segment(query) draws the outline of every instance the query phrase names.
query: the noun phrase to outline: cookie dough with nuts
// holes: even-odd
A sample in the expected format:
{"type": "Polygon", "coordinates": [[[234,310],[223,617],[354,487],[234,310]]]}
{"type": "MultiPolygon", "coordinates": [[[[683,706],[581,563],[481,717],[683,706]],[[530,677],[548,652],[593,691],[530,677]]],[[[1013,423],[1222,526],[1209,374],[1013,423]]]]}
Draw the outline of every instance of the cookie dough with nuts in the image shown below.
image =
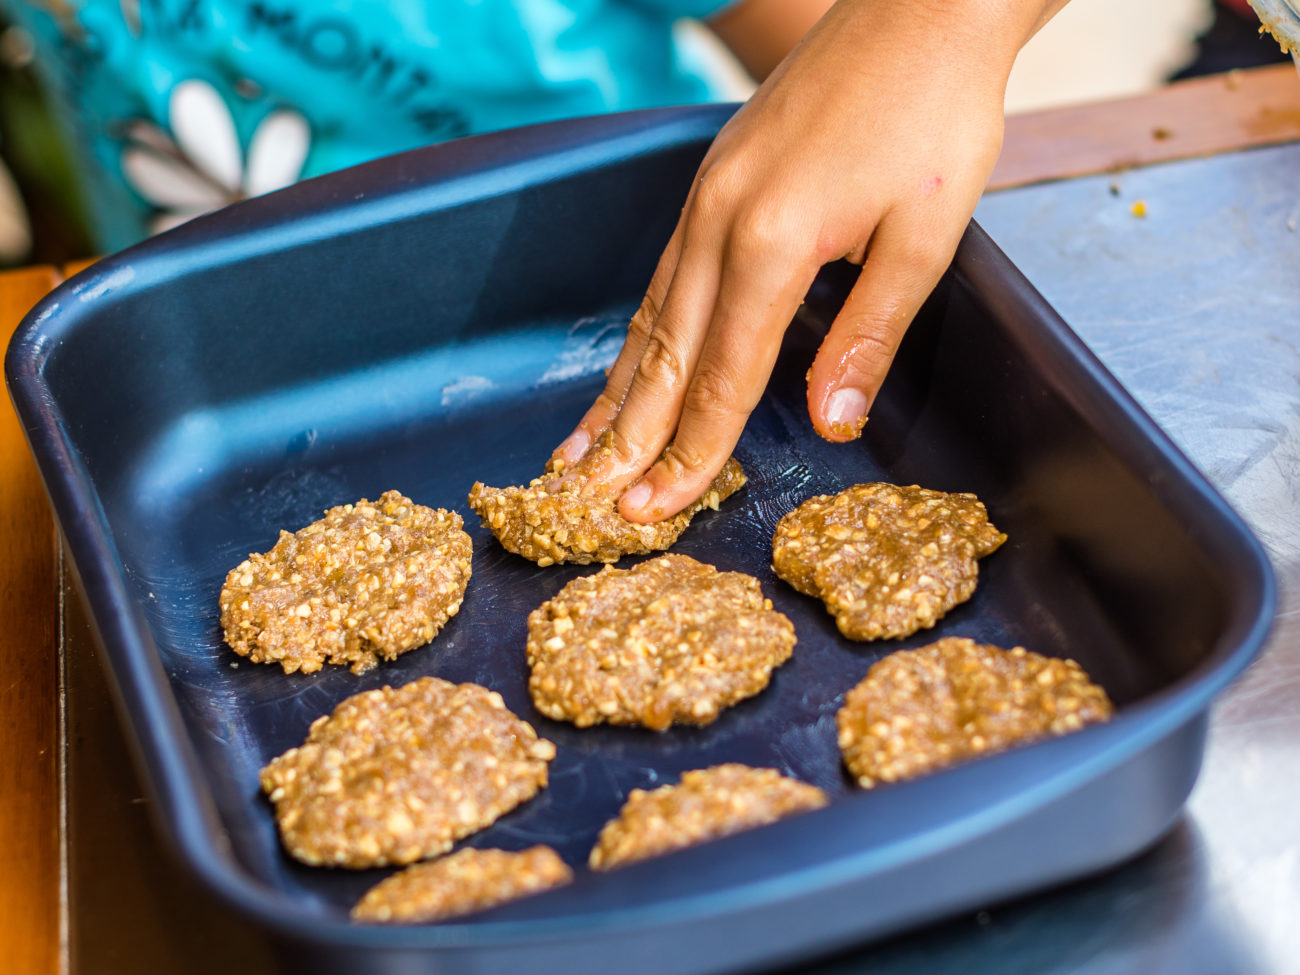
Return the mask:
{"type": "Polygon", "coordinates": [[[319,671],[324,664],[347,664],[357,674],[431,641],[460,607],[471,572],[471,541],[456,512],[419,506],[397,491],[387,491],[374,503],[364,500],[328,509],[323,518],[292,534],[284,531],[270,552],[253,554],[228,574],[219,599],[225,640],[236,652],[256,662],[279,663],[286,673],[319,671]]]}
{"type": "Polygon", "coordinates": [[[859,484],[837,494],[812,497],[780,519],[773,538],[773,568],[779,576],[801,592],[822,599],[843,635],[856,641],[903,637],[935,624],[949,610],[972,596],[979,576],[976,560],[994,552],[1007,538],[990,523],[983,503],[973,494],[939,492],[915,486],[902,487],[886,483],[859,484]]]}
{"type": "Polygon", "coordinates": [[[673,724],[707,725],[716,719],[720,710],[765,689],[773,669],[789,659],[796,640],[793,624],[764,597],[758,580],[738,572],[724,572],[684,555],[668,554],[623,571],[608,565],[598,573],[570,581],[560,592],[529,615],[526,654],[531,671],[529,689],[540,713],[584,727],[603,722],[662,730],[673,724]]]}
{"type": "Polygon", "coordinates": [[[425,677],[397,689],[386,687],[353,695],[312,723],[306,742],[272,760],[261,772],[260,785],[273,804],[281,839],[292,856],[308,865],[359,868],[407,864],[446,852],[455,841],[488,826],[500,816],[532,798],[547,782],[547,764],[555,755],[555,746],[506,708],[500,695],[474,683],[453,684],[435,677],[425,677]]]}
{"type": "Polygon", "coordinates": [[[648,525],[628,521],[617,511],[617,495],[609,492],[586,493],[579,481],[561,481],[561,462],[552,460],[543,476],[522,487],[493,488],[476,481],[469,495],[469,504],[505,549],[545,566],[560,563],[616,562],[622,556],[669,549],[703,507],[714,509],[746,483],[746,478],[735,458],[730,458],[700,499],[672,517],[648,525]]]}
{"type": "Polygon", "coordinates": [[[608,870],[774,822],[781,818],[825,806],[829,797],[819,788],[782,775],[777,770],[730,763],[684,773],[679,783],[650,790],[633,789],[618,816],[603,828],[589,857],[589,865],[596,870],[608,870]]]}
{"type": "Polygon", "coordinates": [[[943,767],[1040,738],[1067,733],[1109,718],[1114,710],[1107,694],[1072,660],[1045,657],[1018,647],[1008,650],[952,636],[918,649],[898,651],[873,664],[864,680],[851,690],[837,716],[839,743],[846,766],[864,789],[927,774],[943,767]]]}
{"type": "Polygon", "coordinates": [[[360,899],[351,912],[352,920],[375,923],[426,923],[474,913],[569,883],[573,873],[551,847],[539,845],[520,852],[467,848],[438,859],[413,865],[387,878],[372,888],[360,899]]]}

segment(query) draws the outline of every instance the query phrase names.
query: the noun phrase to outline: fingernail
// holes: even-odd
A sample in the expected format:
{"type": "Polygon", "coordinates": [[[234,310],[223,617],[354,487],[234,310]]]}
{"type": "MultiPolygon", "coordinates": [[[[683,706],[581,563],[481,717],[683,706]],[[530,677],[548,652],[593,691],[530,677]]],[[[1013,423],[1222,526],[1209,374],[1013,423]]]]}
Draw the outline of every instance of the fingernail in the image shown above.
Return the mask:
{"type": "Polygon", "coordinates": [[[630,509],[641,509],[648,503],[653,493],[653,487],[643,480],[626,491],[622,497],[623,505],[630,509]]]}
{"type": "Polygon", "coordinates": [[[557,452],[566,465],[572,465],[583,457],[590,445],[590,437],[584,430],[577,430],[562,442],[557,452]]]}
{"type": "Polygon", "coordinates": [[[867,398],[861,391],[850,387],[843,387],[832,393],[828,398],[826,404],[826,417],[828,425],[835,434],[849,438],[857,438],[866,422],[867,398]]]}

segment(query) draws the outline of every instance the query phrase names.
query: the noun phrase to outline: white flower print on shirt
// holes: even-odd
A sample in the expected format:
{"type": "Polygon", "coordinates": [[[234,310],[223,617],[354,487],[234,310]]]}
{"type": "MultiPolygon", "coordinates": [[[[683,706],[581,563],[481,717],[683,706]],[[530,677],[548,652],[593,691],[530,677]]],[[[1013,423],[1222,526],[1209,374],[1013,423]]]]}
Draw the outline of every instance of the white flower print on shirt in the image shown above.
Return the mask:
{"type": "Polygon", "coordinates": [[[0,161],[0,266],[20,261],[28,255],[32,244],[32,229],[18,187],[2,161],[0,161]]]}
{"type": "Polygon", "coordinates": [[[204,81],[191,79],[174,86],[168,101],[168,133],[149,122],[136,121],[129,127],[121,160],[124,177],[140,196],[163,211],[152,221],[151,230],[155,234],[240,199],[256,196],[293,184],[300,175],[310,147],[310,127],[301,114],[288,109],[277,109],[266,116],[255,129],[245,155],[230,110],[215,89],[204,81]]]}

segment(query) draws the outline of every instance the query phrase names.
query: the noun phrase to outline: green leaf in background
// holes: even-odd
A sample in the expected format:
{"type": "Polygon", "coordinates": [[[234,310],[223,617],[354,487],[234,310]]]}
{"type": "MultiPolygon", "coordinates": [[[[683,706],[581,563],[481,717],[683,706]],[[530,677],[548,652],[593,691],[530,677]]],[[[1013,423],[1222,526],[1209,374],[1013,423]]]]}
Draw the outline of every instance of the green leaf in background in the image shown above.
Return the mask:
{"type": "Polygon", "coordinates": [[[30,216],[33,243],[29,254],[10,258],[11,263],[59,263],[91,256],[94,251],[85,214],[84,195],[68,150],[66,136],[35,73],[23,54],[23,41],[0,19],[0,76],[0,158],[12,174],[30,216]]]}

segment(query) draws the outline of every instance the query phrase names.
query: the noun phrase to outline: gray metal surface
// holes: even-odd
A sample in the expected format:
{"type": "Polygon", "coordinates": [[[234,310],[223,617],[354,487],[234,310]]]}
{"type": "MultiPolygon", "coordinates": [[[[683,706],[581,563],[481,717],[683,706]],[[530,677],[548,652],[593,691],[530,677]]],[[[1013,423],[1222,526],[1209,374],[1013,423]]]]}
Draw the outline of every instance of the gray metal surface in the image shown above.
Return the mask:
{"type": "MultiPolygon", "coordinates": [[[[1170,836],[1141,858],[1106,875],[828,960],[816,970],[827,975],[873,973],[1288,973],[1300,970],[1300,611],[1300,262],[1300,144],[1004,192],[987,196],[976,215],[998,243],[1255,528],[1269,549],[1282,587],[1281,615],[1265,656],[1228,692],[1214,712],[1205,767],[1184,817],[1170,836]],[[1129,208],[1141,198],[1149,215],[1138,219],[1129,208]]],[[[233,941],[182,881],[158,876],[135,901],[76,867],[87,848],[73,832],[74,972],[228,970],[237,955],[245,972],[271,970],[264,946],[233,941]],[[142,937],[168,943],[144,954],[154,963],[140,969],[142,937]]],[[[120,755],[106,756],[104,735],[117,735],[104,708],[85,708],[104,694],[88,653],[69,652],[69,813],[84,824],[82,838],[114,836],[111,821],[139,824],[142,813],[133,779],[107,794],[93,772],[103,758],[126,775],[120,755]]],[[[153,862],[145,832],[135,827],[117,852],[123,860],[153,862]]],[[[89,637],[78,618],[66,633],[66,644],[83,646],[89,637]]]]}
{"type": "MultiPolygon", "coordinates": [[[[1110,882],[1111,897],[1086,889],[1056,906],[1079,921],[1065,971],[1300,972],[1300,646],[1300,231],[1300,146],[1290,145],[989,195],[976,214],[995,240],[1253,527],[1269,551],[1282,588],[1279,618],[1265,656],[1227,693],[1213,713],[1207,757],[1182,829],[1152,862],[1110,882]],[[1147,205],[1145,219],[1130,212],[1138,199],[1147,205]]],[[[1052,920],[1022,930],[1015,940],[1026,952],[1053,931],[1052,920]]]]}

